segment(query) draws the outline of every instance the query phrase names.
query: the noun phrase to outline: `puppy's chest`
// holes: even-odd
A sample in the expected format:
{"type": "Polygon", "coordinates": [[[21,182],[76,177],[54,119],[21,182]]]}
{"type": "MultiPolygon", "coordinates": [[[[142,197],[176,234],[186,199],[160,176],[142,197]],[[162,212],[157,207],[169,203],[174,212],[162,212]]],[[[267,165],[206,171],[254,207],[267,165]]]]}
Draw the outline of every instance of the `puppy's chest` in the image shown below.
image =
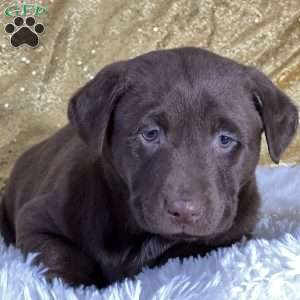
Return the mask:
{"type": "Polygon", "coordinates": [[[194,243],[179,243],[176,241],[168,241],[164,240],[159,237],[154,237],[141,242],[143,243],[128,246],[119,251],[114,251],[106,254],[101,257],[101,266],[104,277],[110,282],[116,281],[126,277],[131,277],[137,274],[145,267],[150,267],[159,266],[165,263],[172,258],[182,258],[192,256],[202,255],[206,252],[202,245],[194,243]]]}

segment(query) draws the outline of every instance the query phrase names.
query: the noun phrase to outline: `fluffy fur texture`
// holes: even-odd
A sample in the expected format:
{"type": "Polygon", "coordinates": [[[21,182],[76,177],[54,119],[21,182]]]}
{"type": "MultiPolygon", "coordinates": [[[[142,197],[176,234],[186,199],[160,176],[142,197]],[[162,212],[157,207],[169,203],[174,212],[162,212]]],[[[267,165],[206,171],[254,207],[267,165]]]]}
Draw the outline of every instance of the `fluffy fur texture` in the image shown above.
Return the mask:
{"type": "Polygon", "coordinates": [[[30,265],[34,255],[29,255],[25,261],[19,250],[12,247],[7,248],[1,241],[0,246],[0,300],[14,300],[18,299],[43,300],[53,299],[66,300],[86,299],[90,300],[103,299],[170,299],[174,300],[209,299],[257,299],[261,300],[266,299],[300,299],[300,165],[295,166],[265,167],[257,167],[257,179],[263,202],[261,218],[254,231],[254,240],[248,241],[242,241],[230,247],[214,251],[205,257],[196,259],[190,258],[185,260],[181,265],[177,259],[171,260],[160,268],[146,269],[134,279],[115,284],[106,289],[98,291],[93,287],[85,289],[81,288],[73,289],[68,287],[58,280],[51,285],[47,284],[42,275],[43,268],[30,265]]]}

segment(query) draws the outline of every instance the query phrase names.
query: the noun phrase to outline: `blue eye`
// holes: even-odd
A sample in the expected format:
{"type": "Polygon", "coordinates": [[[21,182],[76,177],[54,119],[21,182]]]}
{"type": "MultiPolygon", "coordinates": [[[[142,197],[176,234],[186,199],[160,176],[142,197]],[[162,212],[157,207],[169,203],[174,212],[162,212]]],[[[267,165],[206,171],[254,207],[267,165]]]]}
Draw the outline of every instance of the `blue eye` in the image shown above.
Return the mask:
{"type": "Polygon", "coordinates": [[[159,137],[159,133],[161,132],[157,129],[147,129],[143,131],[142,130],[141,136],[142,134],[143,139],[148,142],[152,142],[156,141],[159,137]]]}
{"type": "Polygon", "coordinates": [[[231,137],[224,135],[220,135],[219,139],[221,147],[226,148],[230,146],[234,141],[235,143],[234,139],[231,138],[231,137]]]}

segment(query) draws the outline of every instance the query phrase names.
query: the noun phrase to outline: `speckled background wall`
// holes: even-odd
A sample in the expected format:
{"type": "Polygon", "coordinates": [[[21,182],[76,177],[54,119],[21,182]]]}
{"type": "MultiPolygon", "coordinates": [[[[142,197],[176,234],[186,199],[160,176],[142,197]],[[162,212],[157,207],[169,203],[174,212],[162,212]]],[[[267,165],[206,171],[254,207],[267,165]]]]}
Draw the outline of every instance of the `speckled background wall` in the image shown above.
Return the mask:
{"type": "MultiPolygon", "coordinates": [[[[300,105],[300,0],[273,1],[269,0],[199,0],[195,1],[181,0],[126,0],[71,0],[33,1],[48,7],[48,14],[38,17],[37,21],[43,23],[46,29],[40,40],[40,47],[33,49],[27,47],[13,48],[10,44],[9,36],[4,32],[4,24],[11,22],[12,18],[4,16],[3,10],[14,1],[0,0],[0,165],[0,181],[7,176],[17,156],[31,145],[41,140],[66,123],[66,108],[70,96],[106,64],[117,60],[129,58],[154,49],[184,46],[199,46],[208,48],[217,53],[234,59],[242,63],[253,65],[264,71],[280,87],[300,105]]],[[[297,162],[300,156],[300,140],[298,137],[286,153],[282,161],[284,163],[297,162]]],[[[270,163],[265,145],[262,151],[261,163],[270,163]]]]}

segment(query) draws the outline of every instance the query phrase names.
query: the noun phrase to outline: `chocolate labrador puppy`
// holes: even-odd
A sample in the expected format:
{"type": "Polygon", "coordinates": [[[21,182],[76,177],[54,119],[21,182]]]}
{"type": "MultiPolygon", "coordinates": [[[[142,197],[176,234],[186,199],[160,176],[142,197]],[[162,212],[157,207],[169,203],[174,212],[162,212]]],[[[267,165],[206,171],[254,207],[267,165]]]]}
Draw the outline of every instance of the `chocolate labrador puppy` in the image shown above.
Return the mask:
{"type": "Polygon", "coordinates": [[[102,287],[137,273],[145,266],[152,266],[164,263],[168,258],[204,254],[211,249],[232,244],[251,232],[257,220],[260,200],[256,184],[255,170],[259,157],[262,131],[266,135],[270,156],[276,164],[296,132],[298,121],[297,109],[287,96],[272,84],[270,80],[256,69],[242,65],[199,48],[180,48],[167,50],[154,51],[136,58],[111,64],[103,68],[95,78],[77,92],[70,101],[68,113],[70,123],[51,137],[30,149],[19,158],[13,170],[6,189],[1,209],[1,229],[7,243],[13,243],[25,253],[40,252],[37,261],[48,267],[47,275],[49,279],[59,277],[71,285],[92,284],[102,287]]]}

